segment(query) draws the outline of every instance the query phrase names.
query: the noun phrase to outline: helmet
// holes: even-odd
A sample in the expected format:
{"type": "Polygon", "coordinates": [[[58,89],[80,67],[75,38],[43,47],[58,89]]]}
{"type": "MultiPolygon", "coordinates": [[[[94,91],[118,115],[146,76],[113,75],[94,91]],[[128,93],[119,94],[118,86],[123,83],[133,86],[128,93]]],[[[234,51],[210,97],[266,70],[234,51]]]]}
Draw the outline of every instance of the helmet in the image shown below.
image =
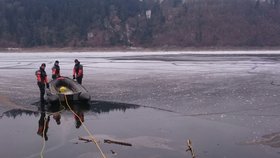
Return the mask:
{"type": "Polygon", "coordinates": [[[55,63],[59,63],[58,59],[57,61],[56,59],[55,63]]]}
{"type": "Polygon", "coordinates": [[[74,61],[75,63],[79,62],[78,59],[75,59],[74,61]]]}
{"type": "Polygon", "coordinates": [[[46,65],[47,64],[43,63],[40,65],[46,67],[46,65]]]}
{"type": "Polygon", "coordinates": [[[66,93],[67,92],[67,88],[65,86],[61,86],[59,89],[59,92],[62,93],[66,93]]]}

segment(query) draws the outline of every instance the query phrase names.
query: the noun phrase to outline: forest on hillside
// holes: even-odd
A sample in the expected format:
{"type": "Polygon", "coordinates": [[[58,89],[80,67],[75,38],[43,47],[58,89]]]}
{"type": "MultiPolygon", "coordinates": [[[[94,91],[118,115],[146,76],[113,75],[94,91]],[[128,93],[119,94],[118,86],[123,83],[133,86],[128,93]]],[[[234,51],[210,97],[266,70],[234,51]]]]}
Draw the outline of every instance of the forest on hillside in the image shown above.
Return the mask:
{"type": "Polygon", "coordinates": [[[229,46],[236,47],[248,47],[280,46],[280,0],[0,0],[0,48],[13,47],[38,47],[42,46],[53,47],[102,47],[123,46],[146,47],[150,48],[161,47],[225,47],[229,46]]]}

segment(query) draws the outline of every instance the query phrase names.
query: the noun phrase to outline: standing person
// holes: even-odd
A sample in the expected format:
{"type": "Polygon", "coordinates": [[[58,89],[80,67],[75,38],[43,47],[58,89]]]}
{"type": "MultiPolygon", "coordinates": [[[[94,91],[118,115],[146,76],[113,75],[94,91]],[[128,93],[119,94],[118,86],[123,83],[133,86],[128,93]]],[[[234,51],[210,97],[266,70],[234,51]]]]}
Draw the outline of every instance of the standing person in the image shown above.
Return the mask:
{"type": "Polygon", "coordinates": [[[79,84],[82,84],[83,72],[83,67],[77,59],[74,60],[75,64],[75,65],[73,69],[73,79],[76,79],[79,84]]]}
{"type": "Polygon", "coordinates": [[[52,68],[52,78],[53,80],[59,77],[60,77],[60,69],[59,62],[60,61],[56,60],[52,68]]]}
{"type": "Polygon", "coordinates": [[[44,97],[45,91],[45,87],[49,88],[49,85],[46,72],[45,71],[46,64],[44,63],[42,63],[39,69],[39,70],[36,71],[35,74],[37,78],[37,84],[40,90],[40,98],[41,104],[44,104],[44,97]]]}

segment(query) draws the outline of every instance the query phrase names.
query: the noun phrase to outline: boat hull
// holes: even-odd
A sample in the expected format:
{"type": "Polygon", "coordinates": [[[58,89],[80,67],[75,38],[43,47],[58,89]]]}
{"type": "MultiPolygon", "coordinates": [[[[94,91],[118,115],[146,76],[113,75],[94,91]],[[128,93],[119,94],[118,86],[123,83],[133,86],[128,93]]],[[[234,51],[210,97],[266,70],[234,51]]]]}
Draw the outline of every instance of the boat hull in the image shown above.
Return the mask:
{"type": "Polygon", "coordinates": [[[46,90],[46,100],[50,103],[65,102],[67,98],[67,101],[76,101],[89,102],[91,98],[90,94],[89,93],[83,86],[79,84],[75,81],[67,77],[61,77],[51,81],[50,82],[49,84],[50,88],[46,90]]]}

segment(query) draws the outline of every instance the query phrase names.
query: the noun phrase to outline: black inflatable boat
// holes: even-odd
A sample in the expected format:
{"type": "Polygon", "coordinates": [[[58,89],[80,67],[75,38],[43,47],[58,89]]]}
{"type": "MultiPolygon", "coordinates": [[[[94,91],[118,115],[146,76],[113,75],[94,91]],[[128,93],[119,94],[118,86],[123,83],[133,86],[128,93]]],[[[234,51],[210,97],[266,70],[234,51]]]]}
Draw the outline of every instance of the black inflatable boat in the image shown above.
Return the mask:
{"type": "Polygon", "coordinates": [[[60,101],[62,102],[65,101],[65,96],[67,97],[67,101],[74,101],[89,102],[91,98],[90,94],[89,93],[83,86],[79,84],[75,81],[67,77],[60,77],[56,79],[49,82],[49,89],[46,90],[46,100],[50,103],[56,103],[60,101]]]}

